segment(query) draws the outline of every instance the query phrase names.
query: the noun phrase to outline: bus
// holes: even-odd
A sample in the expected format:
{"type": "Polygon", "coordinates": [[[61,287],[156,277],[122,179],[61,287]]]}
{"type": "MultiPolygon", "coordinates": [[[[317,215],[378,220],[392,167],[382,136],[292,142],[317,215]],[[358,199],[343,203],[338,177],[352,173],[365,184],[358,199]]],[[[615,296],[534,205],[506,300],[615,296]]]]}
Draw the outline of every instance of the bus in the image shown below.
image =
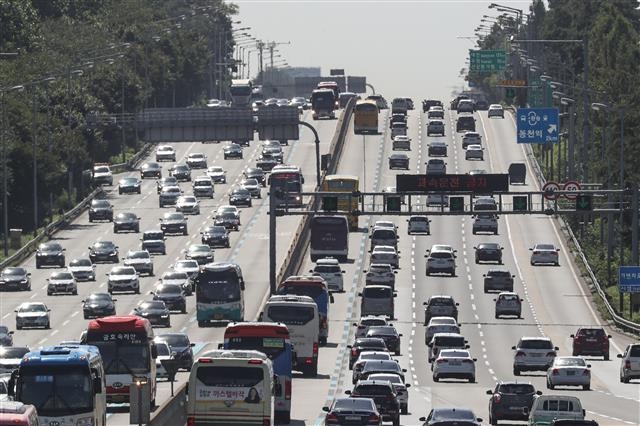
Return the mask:
{"type": "Polygon", "coordinates": [[[304,178],[300,167],[293,165],[276,165],[271,171],[266,182],[270,185],[270,196],[274,196],[276,207],[282,207],[286,206],[293,207],[302,207],[303,200],[300,194],[303,190],[304,178]]]}
{"type": "Polygon", "coordinates": [[[222,349],[231,350],[256,350],[265,354],[272,362],[275,377],[277,381],[274,394],[275,416],[275,423],[289,423],[291,416],[293,350],[288,329],[286,324],[257,322],[245,322],[243,323],[231,323],[226,327],[222,349]]]}
{"type": "Polygon", "coordinates": [[[106,380],[106,403],[129,403],[129,388],[132,384],[135,377],[145,377],[150,385],[151,408],[155,406],[156,388],[156,362],[157,352],[153,341],[154,335],[152,327],[148,320],[134,315],[123,315],[119,316],[109,316],[92,320],[89,323],[86,335],[84,335],[82,343],[97,346],[99,350],[103,361],[106,380]]]}
{"type": "Polygon", "coordinates": [[[69,345],[67,346],[52,346],[29,352],[23,357],[9,384],[9,391],[16,401],[35,406],[40,424],[45,425],[83,425],[106,426],[106,385],[102,359],[99,350],[96,346],[80,345],[69,345]]]}
{"type": "Polygon", "coordinates": [[[196,292],[196,316],[200,328],[214,321],[244,321],[244,295],[245,285],[241,268],[236,263],[222,262],[214,262],[201,266],[194,280],[196,292]]]}
{"type": "Polygon", "coordinates": [[[232,106],[237,107],[243,107],[250,106],[252,100],[253,86],[251,80],[247,79],[235,79],[231,81],[231,85],[229,90],[232,100],[232,106]]]}
{"type": "Polygon", "coordinates": [[[347,217],[344,215],[316,215],[311,218],[310,227],[310,260],[315,263],[318,259],[326,257],[333,257],[344,263],[348,258],[348,252],[349,246],[348,242],[349,226],[347,217]]]}
{"type": "Polygon", "coordinates": [[[267,301],[260,317],[260,322],[274,322],[286,324],[289,330],[292,345],[296,356],[294,364],[296,370],[301,372],[306,376],[316,377],[318,365],[319,331],[319,318],[317,305],[311,297],[305,296],[283,295],[273,295],[267,301]]]}
{"type": "Polygon", "coordinates": [[[265,426],[273,424],[274,414],[274,400],[273,395],[275,387],[272,363],[264,353],[253,350],[213,350],[205,353],[195,361],[190,372],[187,390],[187,426],[206,425],[248,425],[265,426]]]}
{"type": "Polygon", "coordinates": [[[325,89],[319,89],[313,90],[310,98],[312,109],[312,119],[315,120],[322,118],[335,119],[336,117],[335,113],[337,100],[333,90],[327,88],[325,89]]]}
{"type": "MultiPolygon", "coordinates": [[[[325,176],[322,186],[322,191],[337,192],[346,192],[351,193],[355,191],[359,191],[359,179],[357,176],[349,175],[341,175],[336,174],[325,176]]],[[[341,211],[350,212],[358,210],[358,205],[359,201],[358,197],[348,196],[344,196],[342,197],[338,197],[338,204],[337,208],[341,211]]],[[[353,232],[358,230],[358,215],[348,214],[349,230],[353,232]]]]}
{"type": "Polygon", "coordinates": [[[354,118],[354,134],[379,134],[378,127],[378,123],[379,109],[374,100],[358,100],[356,103],[353,114],[354,118]]]}

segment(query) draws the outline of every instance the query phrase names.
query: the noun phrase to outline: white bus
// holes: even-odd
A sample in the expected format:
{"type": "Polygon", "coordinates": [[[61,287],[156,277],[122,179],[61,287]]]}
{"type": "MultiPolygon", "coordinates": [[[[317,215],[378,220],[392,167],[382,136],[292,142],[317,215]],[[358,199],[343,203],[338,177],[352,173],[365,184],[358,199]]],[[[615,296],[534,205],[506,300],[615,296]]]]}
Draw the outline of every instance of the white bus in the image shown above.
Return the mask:
{"type": "Polygon", "coordinates": [[[296,354],[295,368],[306,376],[317,377],[318,361],[319,333],[320,322],[317,305],[311,297],[307,296],[283,295],[274,295],[269,298],[265,305],[261,320],[267,322],[278,322],[286,324],[289,330],[291,343],[296,354]]]}
{"type": "Polygon", "coordinates": [[[187,407],[187,426],[204,425],[255,425],[259,426],[272,425],[274,420],[274,391],[277,385],[274,381],[274,374],[271,362],[264,353],[252,350],[214,350],[205,353],[194,362],[190,373],[187,391],[188,398],[187,407]]]}
{"type": "Polygon", "coordinates": [[[232,107],[241,107],[250,106],[253,90],[253,86],[251,80],[247,79],[233,79],[229,90],[232,100],[232,107]]]}

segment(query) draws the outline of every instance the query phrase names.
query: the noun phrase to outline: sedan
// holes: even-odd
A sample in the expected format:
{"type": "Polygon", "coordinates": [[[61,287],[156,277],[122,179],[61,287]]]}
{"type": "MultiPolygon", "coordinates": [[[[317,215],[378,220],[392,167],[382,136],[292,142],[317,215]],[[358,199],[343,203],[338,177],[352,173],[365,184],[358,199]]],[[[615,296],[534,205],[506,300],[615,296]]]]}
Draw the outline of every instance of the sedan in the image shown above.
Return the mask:
{"type": "Polygon", "coordinates": [[[483,161],[484,159],[484,150],[481,145],[474,144],[468,146],[466,151],[465,154],[465,159],[468,160],[479,160],[483,161]]]}
{"type": "Polygon", "coordinates": [[[187,312],[186,303],[186,295],[181,285],[175,284],[169,284],[163,283],[156,286],[154,290],[150,293],[154,295],[153,300],[160,300],[164,302],[167,308],[171,311],[178,311],[184,314],[187,312]]]}
{"type": "Polygon", "coordinates": [[[482,262],[497,262],[498,264],[502,264],[502,254],[503,248],[497,243],[481,243],[474,247],[475,251],[475,263],[478,264],[482,262]]]}
{"type": "Polygon", "coordinates": [[[224,226],[227,230],[232,229],[238,231],[240,224],[239,213],[230,212],[217,213],[214,219],[214,226],[224,226]]]}
{"type": "Polygon", "coordinates": [[[391,265],[395,268],[399,268],[399,254],[393,246],[386,246],[380,245],[375,247],[371,252],[370,260],[371,264],[378,263],[387,263],[391,265]]]}
{"type": "Polygon", "coordinates": [[[256,179],[262,187],[266,187],[266,176],[264,171],[260,168],[254,167],[250,167],[244,172],[243,173],[244,177],[248,179],[256,179]]]}
{"type": "Polygon", "coordinates": [[[207,156],[203,153],[190,153],[186,160],[186,164],[192,169],[207,169],[207,156]]]}
{"type": "Polygon", "coordinates": [[[238,188],[233,189],[229,196],[229,204],[236,206],[239,205],[244,205],[248,207],[252,207],[252,197],[250,191],[240,187],[236,187],[238,188]]]}
{"type": "Polygon", "coordinates": [[[91,223],[97,220],[102,220],[113,221],[113,208],[111,204],[108,200],[100,199],[92,199],[89,209],[89,222],[91,223]]]}
{"type": "Polygon", "coordinates": [[[325,417],[324,424],[326,426],[349,424],[354,425],[382,425],[382,418],[373,399],[369,398],[357,398],[335,398],[330,406],[326,406],[321,409],[327,413],[325,417]]]}
{"type": "Polygon", "coordinates": [[[590,365],[586,363],[584,359],[580,357],[566,356],[561,356],[554,359],[553,363],[547,371],[547,375],[546,380],[547,384],[547,388],[552,389],[559,385],[572,386],[582,386],[583,390],[589,390],[591,378],[590,365]]]}
{"type": "Polygon", "coordinates": [[[163,218],[160,218],[161,224],[160,226],[165,235],[170,233],[177,234],[188,235],[187,220],[183,213],[179,212],[170,212],[164,214],[163,218]]]}
{"type": "Polygon", "coordinates": [[[398,356],[401,354],[401,340],[402,334],[398,333],[394,326],[390,325],[384,326],[370,326],[365,337],[374,338],[381,338],[384,340],[388,350],[398,356]]]}
{"type": "Polygon", "coordinates": [[[150,177],[160,179],[162,176],[162,168],[160,164],[156,162],[149,162],[143,164],[140,169],[140,175],[141,179],[148,178],[150,177]]]}
{"type": "Polygon", "coordinates": [[[458,349],[442,349],[435,360],[432,364],[432,372],[433,381],[437,382],[441,379],[446,378],[465,379],[474,384],[476,375],[475,366],[476,358],[472,358],[468,350],[458,349]]]}
{"type": "Polygon", "coordinates": [[[139,233],[140,229],[139,225],[140,223],[140,218],[135,213],[129,212],[122,212],[117,214],[113,220],[113,232],[116,233],[126,230],[136,232],[134,233],[139,233]]]}
{"type": "Polygon", "coordinates": [[[451,317],[432,317],[425,329],[425,344],[428,345],[431,341],[433,337],[436,333],[453,333],[460,334],[460,326],[457,324],[455,319],[451,317]]]}
{"type": "Polygon", "coordinates": [[[360,337],[355,339],[354,345],[346,345],[350,350],[349,369],[352,369],[355,362],[359,356],[360,353],[364,351],[388,351],[385,343],[383,339],[379,338],[372,338],[360,337]]]}
{"type": "Polygon", "coordinates": [[[189,166],[185,164],[175,164],[170,170],[170,176],[174,177],[179,181],[191,181],[191,170],[189,166]]]}
{"type": "Polygon", "coordinates": [[[24,302],[15,310],[16,314],[16,329],[20,330],[26,327],[42,327],[46,329],[50,329],[50,310],[44,303],[38,302],[24,302]]]}
{"type": "Polygon", "coordinates": [[[393,360],[390,353],[382,351],[364,351],[359,354],[357,361],[353,364],[352,371],[352,384],[356,384],[360,378],[360,374],[366,362],[370,360],[393,360]]]}
{"type": "Polygon", "coordinates": [[[257,180],[258,179],[252,178],[248,178],[241,181],[240,186],[245,189],[249,191],[252,197],[257,198],[261,198],[261,186],[257,180]]]}
{"type": "Polygon", "coordinates": [[[164,187],[169,187],[178,186],[178,180],[173,176],[169,176],[160,179],[156,181],[156,185],[157,193],[160,194],[160,193],[164,187]]]}
{"type": "Polygon", "coordinates": [[[193,362],[194,356],[192,347],[196,345],[191,342],[187,334],[176,332],[174,333],[165,333],[158,335],[154,338],[154,342],[166,342],[169,346],[172,352],[176,353],[176,357],[180,362],[180,367],[190,372],[193,362]]]}
{"type": "Polygon", "coordinates": [[[223,149],[223,155],[225,160],[229,158],[235,158],[242,159],[243,157],[243,151],[242,147],[238,144],[234,143],[233,143],[226,145],[223,149]]]}
{"type": "Polygon", "coordinates": [[[142,301],[135,307],[131,313],[132,314],[149,320],[152,326],[158,326],[171,327],[170,312],[163,301],[157,300],[150,301],[142,301]]]}
{"type": "Polygon", "coordinates": [[[0,275],[0,290],[18,290],[31,291],[31,274],[25,268],[19,267],[5,267],[0,275]]]}
{"type": "Polygon", "coordinates": [[[126,266],[132,266],[139,274],[145,273],[150,276],[154,276],[154,268],[153,261],[150,254],[147,250],[137,250],[133,251],[129,251],[124,259],[123,264],[126,266]]]}
{"type": "Polygon", "coordinates": [[[189,246],[189,247],[184,257],[189,260],[193,260],[197,261],[199,265],[210,263],[214,261],[214,253],[210,246],[206,244],[193,244],[189,246]]]}
{"type": "Polygon", "coordinates": [[[173,266],[173,271],[178,272],[183,272],[187,273],[189,277],[193,279],[199,273],[200,267],[197,261],[193,260],[178,260],[173,266]]]}
{"type": "Polygon", "coordinates": [[[73,259],[69,264],[68,268],[72,273],[77,281],[96,281],[95,266],[89,258],[79,258],[77,259],[73,259]]]}
{"type": "Polygon", "coordinates": [[[215,225],[211,226],[207,226],[201,233],[202,236],[201,239],[202,244],[206,244],[212,247],[222,247],[229,248],[230,244],[229,231],[223,226],[218,226],[215,225]]]}
{"type": "Polygon", "coordinates": [[[169,270],[164,273],[160,279],[160,283],[167,284],[179,285],[183,290],[187,296],[191,295],[193,290],[192,286],[193,286],[192,280],[190,276],[187,272],[181,271],[169,270]]]}
{"type": "Polygon", "coordinates": [[[218,183],[225,184],[226,182],[226,171],[220,166],[210,166],[207,170],[206,174],[210,177],[213,183],[218,183]]]}
{"type": "Polygon", "coordinates": [[[177,186],[163,186],[162,190],[160,191],[158,199],[159,203],[159,207],[162,208],[168,205],[175,205],[178,199],[182,194],[183,192],[180,187],[176,185],[177,186]]]}
{"type": "Polygon", "coordinates": [[[442,157],[446,157],[447,155],[447,146],[446,142],[442,141],[432,141],[428,146],[428,156],[436,157],[437,156],[442,157]]]}
{"type": "Polygon", "coordinates": [[[389,170],[398,169],[409,170],[409,157],[405,154],[399,153],[395,153],[390,156],[388,160],[389,162],[389,170]]]}
{"type": "Polygon", "coordinates": [[[530,262],[531,265],[544,264],[552,264],[559,267],[559,257],[558,253],[560,249],[555,247],[555,245],[551,244],[537,244],[528,250],[532,251],[530,262]]]}
{"type": "Polygon", "coordinates": [[[113,299],[109,293],[91,293],[86,299],[82,300],[84,320],[85,319],[97,318],[116,314],[115,303],[118,299],[113,299]]]}
{"type": "Polygon", "coordinates": [[[118,186],[118,192],[120,195],[126,193],[134,193],[141,194],[141,180],[136,177],[125,177],[119,181],[118,186]]]}
{"type": "Polygon", "coordinates": [[[77,285],[74,277],[72,273],[68,270],[53,272],[47,280],[47,295],[49,296],[58,293],[64,293],[68,294],[77,295],[78,294],[77,285]]]}
{"type": "Polygon", "coordinates": [[[162,161],[176,161],[176,152],[174,148],[170,145],[159,145],[156,150],[155,155],[157,162],[162,161]]]}
{"type": "Polygon", "coordinates": [[[45,243],[40,244],[36,250],[35,261],[37,269],[45,265],[53,265],[64,268],[65,266],[65,257],[64,252],[65,250],[58,242],[50,241],[45,243]]]}
{"type": "Polygon", "coordinates": [[[112,241],[108,241],[102,240],[103,241],[98,241],[88,248],[89,250],[89,257],[92,263],[97,263],[98,261],[114,263],[118,263],[119,261],[118,247],[112,241]]]}
{"type": "Polygon", "coordinates": [[[176,212],[180,212],[186,214],[200,215],[200,210],[199,201],[196,196],[190,195],[182,195],[177,199],[175,208],[176,212]]]}
{"type": "Polygon", "coordinates": [[[493,117],[497,117],[504,118],[504,110],[501,104],[491,104],[489,107],[488,112],[488,116],[489,118],[493,117]]]}

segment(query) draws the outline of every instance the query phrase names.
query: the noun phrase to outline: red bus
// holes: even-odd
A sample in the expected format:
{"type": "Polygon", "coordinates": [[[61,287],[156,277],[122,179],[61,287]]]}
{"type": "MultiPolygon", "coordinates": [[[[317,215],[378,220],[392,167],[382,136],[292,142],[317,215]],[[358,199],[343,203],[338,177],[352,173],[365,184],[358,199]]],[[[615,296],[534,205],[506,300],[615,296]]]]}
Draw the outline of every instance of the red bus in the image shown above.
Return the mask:
{"type": "Polygon", "coordinates": [[[155,406],[156,386],[156,365],[155,360],[157,354],[155,345],[153,341],[154,335],[150,322],[146,319],[131,315],[111,316],[91,320],[89,324],[84,343],[98,347],[103,360],[107,391],[107,403],[129,403],[129,388],[133,382],[135,377],[145,377],[150,385],[151,393],[151,406],[155,406]]]}

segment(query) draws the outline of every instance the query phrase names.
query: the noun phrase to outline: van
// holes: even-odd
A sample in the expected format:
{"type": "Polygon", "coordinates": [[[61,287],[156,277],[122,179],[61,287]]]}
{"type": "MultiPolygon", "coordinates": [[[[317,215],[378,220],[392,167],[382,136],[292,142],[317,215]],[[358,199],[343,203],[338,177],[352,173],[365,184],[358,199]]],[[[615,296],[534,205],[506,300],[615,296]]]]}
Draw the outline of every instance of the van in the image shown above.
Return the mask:
{"type": "Polygon", "coordinates": [[[31,426],[39,426],[40,424],[36,410],[34,406],[15,401],[2,401],[0,404],[0,425],[31,426]]]}
{"type": "Polygon", "coordinates": [[[511,185],[515,184],[519,184],[526,185],[526,165],[523,163],[511,163],[508,170],[509,178],[509,184],[511,185]]]}
{"type": "Polygon", "coordinates": [[[469,349],[468,341],[459,333],[450,333],[442,332],[440,333],[435,333],[428,344],[429,350],[429,362],[434,362],[442,349],[469,349]]]}
{"type": "Polygon", "coordinates": [[[529,426],[544,425],[548,425],[555,419],[583,420],[585,416],[585,411],[582,407],[580,400],[576,396],[562,395],[540,395],[535,398],[530,411],[525,407],[523,413],[529,412],[529,426]]]}
{"type": "Polygon", "coordinates": [[[368,285],[358,294],[361,298],[361,316],[374,315],[385,315],[391,318],[394,318],[394,299],[397,295],[390,286],[384,285],[368,285]]]}
{"type": "Polygon", "coordinates": [[[369,237],[371,241],[370,250],[372,250],[377,246],[381,245],[388,246],[392,246],[397,249],[398,238],[399,238],[395,229],[396,228],[384,227],[374,227],[369,237]]]}

